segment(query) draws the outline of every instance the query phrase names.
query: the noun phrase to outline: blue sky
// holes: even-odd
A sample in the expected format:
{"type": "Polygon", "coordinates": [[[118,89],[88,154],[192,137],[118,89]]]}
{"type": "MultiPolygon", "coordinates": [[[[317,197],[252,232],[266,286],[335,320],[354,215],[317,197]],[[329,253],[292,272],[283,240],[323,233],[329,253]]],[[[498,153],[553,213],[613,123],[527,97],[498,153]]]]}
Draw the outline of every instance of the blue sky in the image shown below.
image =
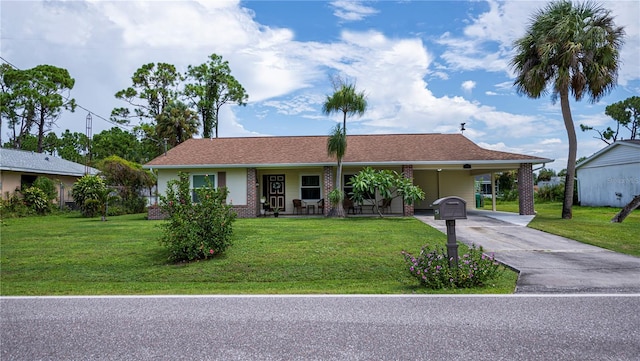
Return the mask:
{"type": "MultiPolygon", "coordinates": [[[[233,74],[248,91],[249,101],[246,107],[225,106],[221,114],[220,137],[272,135],[326,135],[341,117],[322,115],[321,103],[332,91],[330,76],[338,75],[351,81],[367,94],[369,108],[363,117],[348,119],[349,134],[400,133],[457,133],[462,122],[466,123],[464,135],[485,148],[527,154],[557,160],[546,166],[558,170],[566,167],[567,140],[558,102],[554,105],[550,98],[532,99],[517,95],[513,87],[513,72],[509,66],[513,40],[522,35],[532,14],[547,3],[540,1],[221,1],[2,1],[0,5],[1,29],[0,55],[18,68],[25,69],[41,64],[51,64],[68,69],[77,82],[70,95],[83,107],[93,112],[93,135],[112,126],[107,120],[112,108],[126,105],[113,97],[116,92],[129,86],[133,72],[147,62],[164,62],[176,65],[180,71],[205,62],[212,52],[220,55],[229,62],[233,74]]],[[[580,132],[579,123],[604,128],[613,121],[603,113],[607,105],[640,93],[640,1],[606,1],[600,3],[612,12],[618,25],[624,26],[627,34],[621,55],[622,64],[616,89],[594,105],[585,100],[571,103],[579,141],[578,156],[589,156],[606,145],[593,134],[580,132]]],[[[80,109],[73,113],[64,113],[53,130],[60,133],[67,129],[84,133],[87,112],[80,109]]],[[[6,141],[8,131],[3,124],[2,139],[6,141]]]]}

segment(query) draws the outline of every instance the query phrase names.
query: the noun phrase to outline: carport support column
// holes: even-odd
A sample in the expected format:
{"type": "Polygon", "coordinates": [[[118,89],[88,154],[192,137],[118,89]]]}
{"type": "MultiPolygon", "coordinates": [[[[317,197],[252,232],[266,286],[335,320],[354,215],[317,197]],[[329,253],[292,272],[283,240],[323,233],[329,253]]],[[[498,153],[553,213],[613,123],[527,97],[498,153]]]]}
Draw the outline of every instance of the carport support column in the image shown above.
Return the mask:
{"type": "Polygon", "coordinates": [[[334,185],[333,178],[333,167],[329,166],[325,166],[323,170],[323,181],[324,179],[323,186],[324,184],[323,191],[324,203],[325,205],[323,211],[323,215],[327,215],[330,209],[330,204],[328,196],[333,189],[334,185]]]}
{"type": "Polygon", "coordinates": [[[518,173],[518,184],[519,206],[519,215],[535,215],[534,204],[534,189],[533,191],[534,183],[533,172],[531,163],[521,163],[518,173]]]}
{"type": "MultiPolygon", "coordinates": [[[[403,165],[402,168],[402,173],[404,177],[410,180],[411,180],[411,184],[413,184],[413,166],[411,165],[403,165]]],[[[403,215],[406,216],[413,216],[414,214],[414,204],[406,204],[403,199],[403,215]]]]}

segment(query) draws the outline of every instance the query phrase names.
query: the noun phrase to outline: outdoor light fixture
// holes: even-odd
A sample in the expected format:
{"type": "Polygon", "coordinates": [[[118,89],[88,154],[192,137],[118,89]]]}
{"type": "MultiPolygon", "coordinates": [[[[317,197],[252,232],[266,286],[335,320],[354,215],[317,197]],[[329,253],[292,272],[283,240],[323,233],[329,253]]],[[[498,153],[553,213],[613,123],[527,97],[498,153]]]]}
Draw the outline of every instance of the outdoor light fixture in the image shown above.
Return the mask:
{"type": "Polygon", "coordinates": [[[463,167],[465,169],[471,169],[471,165],[469,164],[464,164],[463,167]]]}

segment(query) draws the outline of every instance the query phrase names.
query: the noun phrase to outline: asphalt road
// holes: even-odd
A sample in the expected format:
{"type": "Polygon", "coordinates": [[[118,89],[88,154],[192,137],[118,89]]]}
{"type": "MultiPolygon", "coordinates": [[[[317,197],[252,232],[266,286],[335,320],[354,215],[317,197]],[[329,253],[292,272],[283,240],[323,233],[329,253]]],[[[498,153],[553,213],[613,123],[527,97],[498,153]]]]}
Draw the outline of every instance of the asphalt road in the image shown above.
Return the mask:
{"type": "Polygon", "coordinates": [[[280,296],[126,297],[0,298],[1,344],[0,360],[7,360],[463,360],[640,360],[640,294],[614,295],[593,295],[423,296],[280,296]]]}

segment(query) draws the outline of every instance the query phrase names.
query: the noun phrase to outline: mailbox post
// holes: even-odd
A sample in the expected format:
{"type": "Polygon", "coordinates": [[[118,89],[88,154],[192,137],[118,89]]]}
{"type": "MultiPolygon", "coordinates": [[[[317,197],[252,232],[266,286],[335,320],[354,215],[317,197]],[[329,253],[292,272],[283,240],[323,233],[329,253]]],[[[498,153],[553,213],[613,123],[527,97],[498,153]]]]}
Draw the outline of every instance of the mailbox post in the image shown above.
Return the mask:
{"type": "Polygon", "coordinates": [[[447,238],[447,256],[449,260],[449,266],[452,267],[458,268],[458,246],[456,241],[455,226],[455,219],[467,219],[466,212],[466,201],[459,197],[452,196],[440,198],[431,205],[434,207],[434,220],[446,220],[447,238]]]}

